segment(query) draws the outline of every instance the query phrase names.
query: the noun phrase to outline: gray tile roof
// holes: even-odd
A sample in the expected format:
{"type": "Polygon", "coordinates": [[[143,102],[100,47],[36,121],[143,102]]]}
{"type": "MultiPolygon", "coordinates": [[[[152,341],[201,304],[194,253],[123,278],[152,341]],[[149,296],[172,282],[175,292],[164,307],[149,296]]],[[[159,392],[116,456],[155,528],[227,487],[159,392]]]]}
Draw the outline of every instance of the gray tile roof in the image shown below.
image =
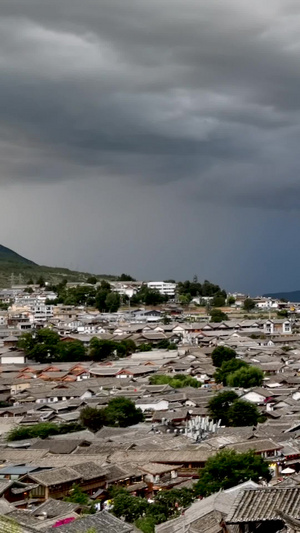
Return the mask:
{"type": "MultiPolygon", "coordinates": [[[[106,511],[102,511],[94,515],[90,515],[72,522],[69,524],[61,526],[55,528],[55,533],[79,533],[87,531],[91,529],[97,533],[129,533],[134,531],[134,527],[129,524],[125,523],[106,511]]],[[[53,528],[46,529],[46,533],[53,533],[53,528]]]]}
{"type": "Polygon", "coordinates": [[[66,502],[61,500],[55,500],[50,498],[40,505],[30,513],[35,516],[44,515],[42,514],[46,513],[47,518],[51,518],[74,511],[80,507],[77,503],[66,502]]]}
{"type": "Polygon", "coordinates": [[[279,510],[288,513],[292,518],[300,519],[300,487],[282,488],[275,488],[263,488],[246,490],[237,496],[231,511],[227,518],[227,523],[233,523],[254,522],[270,520],[273,521],[279,519],[277,512],[279,510]]]}
{"type": "Polygon", "coordinates": [[[105,476],[105,472],[102,467],[93,462],[90,461],[88,462],[72,465],[72,470],[74,470],[80,475],[83,480],[89,480],[105,476]]]}
{"type": "Polygon", "coordinates": [[[57,469],[41,471],[37,473],[30,474],[30,478],[39,483],[45,486],[51,486],[63,483],[74,482],[80,479],[82,477],[76,471],[71,468],[65,467],[57,468],[57,469]]]}

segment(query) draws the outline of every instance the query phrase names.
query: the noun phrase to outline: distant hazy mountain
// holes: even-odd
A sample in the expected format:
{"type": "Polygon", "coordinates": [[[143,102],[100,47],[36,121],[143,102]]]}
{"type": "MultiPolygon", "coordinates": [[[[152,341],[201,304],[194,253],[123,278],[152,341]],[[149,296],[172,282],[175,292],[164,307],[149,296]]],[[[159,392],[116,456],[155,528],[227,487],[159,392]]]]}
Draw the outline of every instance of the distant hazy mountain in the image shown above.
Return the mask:
{"type": "Polygon", "coordinates": [[[284,299],[290,302],[300,302],[300,290],[296,290],[298,291],[284,292],[273,293],[269,293],[262,295],[265,297],[270,297],[276,299],[284,299]]]}
{"type": "Polygon", "coordinates": [[[25,258],[12,250],[2,245],[0,245],[0,264],[7,263],[12,263],[10,262],[26,265],[38,266],[34,262],[30,260],[25,258]]]}

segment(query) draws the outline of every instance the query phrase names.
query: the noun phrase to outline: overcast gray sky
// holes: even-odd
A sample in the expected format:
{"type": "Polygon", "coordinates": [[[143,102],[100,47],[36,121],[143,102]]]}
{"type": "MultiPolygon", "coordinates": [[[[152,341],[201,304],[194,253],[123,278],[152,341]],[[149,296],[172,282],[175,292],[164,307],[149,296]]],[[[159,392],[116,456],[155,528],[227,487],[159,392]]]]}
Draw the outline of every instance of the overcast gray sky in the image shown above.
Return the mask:
{"type": "Polygon", "coordinates": [[[300,129],[300,0],[83,0],[1,0],[0,47],[0,242],[39,263],[101,273],[128,272],[140,279],[192,278],[194,274],[220,284],[229,290],[258,292],[299,289],[300,129]]]}

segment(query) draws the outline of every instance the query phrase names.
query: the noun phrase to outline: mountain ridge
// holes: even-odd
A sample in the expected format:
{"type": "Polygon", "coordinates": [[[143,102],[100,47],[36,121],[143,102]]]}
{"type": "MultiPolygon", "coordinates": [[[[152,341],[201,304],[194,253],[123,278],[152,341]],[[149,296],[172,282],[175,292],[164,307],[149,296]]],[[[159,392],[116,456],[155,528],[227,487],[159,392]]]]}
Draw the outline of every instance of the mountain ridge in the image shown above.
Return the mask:
{"type": "Polygon", "coordinates": [[[285,291],[274,293],[267,293],[262,296],[264,297],[269,297],[275,299],[284,299],[290,302],[300,302],[300,290],[295,290],[297,291],[285,291]]]}
{"type": "Polygon", "coordinates": [[[87,272],[80,272],[61,267],[51,267],[43,265],[40,265],[22,256],[11,249],[0,244],[0,289],[9,287],[13,284],[27,284],[29,280],[36,282],[42,276],[45,280],[51,284],[56,284],[62,281],[66,280],[70,282],[84,282],[91,276],[95,276],[99,279],[114,280],[117,276],[109,275],[97,275],[87,272]]]}
{"type": "Polygon", "coordinates": [[[1,244],[0,245],[0,263],[7,262],[15,262],[34,266],[38,266],[36,263],[22,256],[11,249],[1,244]]]}

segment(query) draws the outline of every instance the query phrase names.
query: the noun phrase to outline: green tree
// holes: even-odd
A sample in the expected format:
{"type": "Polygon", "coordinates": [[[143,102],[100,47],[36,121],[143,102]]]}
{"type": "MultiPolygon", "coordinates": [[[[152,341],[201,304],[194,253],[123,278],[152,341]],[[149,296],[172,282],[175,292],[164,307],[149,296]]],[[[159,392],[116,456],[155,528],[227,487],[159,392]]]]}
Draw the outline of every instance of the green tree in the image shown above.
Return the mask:
{"type": "Polygon", "coordinates": [[[289,313],[287,309],[284,309],[277,311],[277,316],[280,318],[287,318],[289,315],[289,313]]]}
{"type": "Polygon", "coordinates": [[[185,293],[187,294],[180,294],[178,298],[180,304],[183,305],[189,305],[192,299],[192,297],[190,293],[185,293]]]}
{"type": "Polygon", "coordinates": [[[235,350],[225,346],[219,346],[214,349],[212,353],[212,357],[213,365],[216,367],[221,367],[223,362],[236,358],[236,354],[235,350]]]}
{"type": "Polygon", "coordinates": [[[165,350],[169,349],[169,346],[170,344],[168,339],[164,339],[160,340],[157,344],[157,348],[159,349],[163,349],[165,350]]]}
{"type": "Polygon", "coordinates": [[[48,328],[42,329],[33,334],[29,333],[22,334],[18,342],[18,347],[24,350],[25,354],[32,359],[40,363],[43,363],[54,360],[58,350],[60,339],[59,335],[55,332],[48,328]]]}
{"type": "Polygon", "coordinates": [[[84,513],[87,514],[93,514],[97,511],[96,510],[94,503],[90,500],[89,496],[81,489],[80,485],[74,483],[70,491],[70,495],[69,496],[64,498],[64,501],[78,504],[82,506],[84,506],[84,513]]]}
{"type": "Polygon", "coordinates": [[[167,509],[171,509],[171,514],[173,514],[177,507],[185,508],[189,507],[195,498],[195,495],[193,490],[185,488],[180,489],[170,489],[172,490],[158,492],[155,499],[155,503],[158,503],[165,506],[167,509]]]}
{"type": "Polygon", "coordinates": [[[8,434],[7,439],[9,441],[13,441],[34,438],[39,438],[44,439],[50,436],[70,433],[82,430],[83,428],[80,423],[74,422],[72,423],[56,424],[52,422],[44,422],[29,426],[22,426],[22,425],[14,427],[8,434]]]}
{"type": "Polygon", "coordinates": [[[142,343],[138,348],[138,349],[140,352],[144,352],[151,351],[152,349],[152,345],[147,343],[142,343]]]}
{"type": "Polygon", "coordinates": [[[254,309],[255,308],[255,304],[254,300],[250,298],[246,298],[243,305],[244,310],[246,310],[248,312],[254,309]]]}
{"type": "Polygon", "coordinates": [[[264,375],[262,370],[257,367],[253,366],[242,366],[241,368],[237,369],[232,373],[228,375],[226,380],[229,387],[234,387],[249,388],[262,385],[264,375]]]}
{"type": "Polygon", "coordinates": [[[222,311],[221,309],[214,308],[210,310],[211,321],[217,323],[219,323],[229,319],[228,318],[227,314],[222,311]]]}
{"type": "Polygon", "coordinates": [[[45,286],[45,280],[43,276],[42,275],[37,279],[37,283],[41,288],[45,286]]]}
{"type": "Polygon", "coordinates": [[[260,455],[256,455],[253,451],[238,454],[233,450],[222,450],[215,455],[209,458],[204,468],[199,472],[199,480],[194,487],[196,493],[204,497],[217,492],[222,489],[224,490],[230,488],[248,480],[257,481],[261,478],[270,481],[271,477],[267,464],[260,455]]]}
{"type": "Polygon", "coordinates": [[[170,324],[171,322],[171,318],[165,313],[163,317],[163,324],[166,325],[170,324]]]}
{"type": "Polygon", "coordinates": [[[35,340],[32,334],[32,333],[27,332],[29,333],[24,333],[19,337],[18,344],[17,343],[18,348],[24,351],[26,355],[30,355],[29,354],[34,347],[35,345],[35,340]]]}
{"type": "Polygon", "coordinates": [[[229,297],[228,295],[227,301],[227,305],[231,306],[235,304],[236,300],[235,300],[234,296],[230,295],[229,297]]]}
{"type": "Polygon", "coordinates": [[[224,296],[218,294],[214,296],[211,303],[213,307],[222,307],[224,306],[226,301],[224,296]]]}
{"type": "Polygon", "coordinates": [[[117,347],[117,353],[118,355],[127,356],[135,352],[136,350],[136,345],[134,341],[130,339],[124,339],[123,341],[119,342],[116,343],[117,347]],[[120,348],[120,347],[122,347],[121,351],[120,348]]]}
{"type": "Polygon", "coordinates": [[[98,289],[97,290],[95,298],[95,305],[98,310],[102,312],[108,311],[107,310],[106,299],[109,293],[110,295],[111,291],[111,287],[109,283],[104,280],[102,280],[100,285],[98,289]]]}
{"type": "Polygon", "coordinates": [[[217,369],[214,375],[214,378],[217,383],[222,383],[225,387],[227,384],[227,377],[242,367],[244,367],[248,368],[249,365],[244,361],[234,358],[227,361],[223,361],[221,367],[217,368],[217,369]]]}
{"type": "Polygon", "coordinates": [[[148,289],[144,291],[144,295],[143,300],[146,306],[155,306],[162,303],[166,301],[167,298],[163,295],[158,292],[158,291],[146,288],[148,289]]]}
{"type": "Polygon", "coordinates": [[[234,401],[238,399],[238,395],[233,391],[224,391],[212,397],[209,402],[208,405],[209,416],[216,421],[221,420],[222,425],[229,425],[229,410],[232,405],[234,401]]]}
{"type": "Polygon", "coordinates": [[[134,278],[127,274],[123,273],[119,276],[118,280],[121,281],[134,281],[132,282],[137,281],[134,278]]]}
{"type": "MultiPolygon", "coordinates": [[[[157,523],[162,523],[157,521],[154,517],[150,516],[144,516],[140,518],[139,518],[135,521],[135,525],[138,529],[144,533],[154,533],[155,531],[155,525],[157,525],[157,523]]],[[[161,520],[164,521],[166,520],[161,520]]]]}
{"type": "Polygon", "coordinates": [[[101,361],[107,358],[113,354],[116,349],[116,343],[112,341],[108,340],[102,340],[95,337],[93,337],[90,342],[90,354],[91,358],[95,361],[101,361]]]}
{"type": "Polygon", "coordinates": [[[76,503],[82,505],[88,505],[89,503],[89,499],[88,495],[84,492],[82,490],[79,484],[73,484],[72,488],[71,489],[71,494],[67,497],[64,500],[68,502],[76,503]]]}
{"type": "Polygon", "coordinates": [[[24,290],[25,293],[32,294],[34,292],[32,288],[33,287],[26,287],[24,290]]]}
{"type": "Polygon", "coordinates": [[[106,425],[112,426],[116,426],[125,427],[137,424],[145,419],[142,411],[138,408],[136,408],[135,404],[131,400],[124,397],[118,397],[110,400],[107,407],[105,409],[105,421],[106,425]]]}
{"type": "Polygon", "coordinates": [[[227,414],[230,426],[238,427],[243,426],[256,426],[260,417],[260,414],[256,406],[246,401],[237,399],[237,400],[233,402],[229,409],[227,414]]]}
{"type": "Polygon", "coordinates": [[[113,504],[113,514],[119,518],[121,518],[128,522],[132,523],[144,515],[150,505],[145,498],[135,496],[135,498],[126,492],[120,491],[114,499],[113,504]]]}
{"type": "Polygon", "coordinates": [[[78,340],[73,340],[75,341],[60,342],[58,348],[58,354],[56,359],[65,362],[76,362],[83,361],[86,357],[86,351],[84,346],[82,342],[78,340]]]}
{"type": "Polygon", "coordinates": [[[105,409],[100,409],[88,406],[85,406],[80,412],[80,418],[79,416],[80,423],[91,431],[96,432],[100,430],[106,422],[105,417],[105,409]]]}
{"type": "Polygon", "coordinates": [[[108,293],[105,299],[105,306],[107,311],[111,313],[117,312],[120,306],[120,296],[119,294],[114,292],[109,292],[111,293],[108,293]]]}
{"type": "Polygon", "coordinates": [[[94,285],[96,284],[98,280],[97,279],[95,276],[91,276],[87,278],[86,283],[94,285]]]}
{"type": "Polygon", "coordinates": [[[175,376],[170,376],[163,374],[157,374],[152,376],[151,375],[149,382],[153,385],[162,385],[167,384],[174,388],[192,387],[196,388],[201,387],[201,383],[195,378],[191,376],[179,374],[175,376]]]}

